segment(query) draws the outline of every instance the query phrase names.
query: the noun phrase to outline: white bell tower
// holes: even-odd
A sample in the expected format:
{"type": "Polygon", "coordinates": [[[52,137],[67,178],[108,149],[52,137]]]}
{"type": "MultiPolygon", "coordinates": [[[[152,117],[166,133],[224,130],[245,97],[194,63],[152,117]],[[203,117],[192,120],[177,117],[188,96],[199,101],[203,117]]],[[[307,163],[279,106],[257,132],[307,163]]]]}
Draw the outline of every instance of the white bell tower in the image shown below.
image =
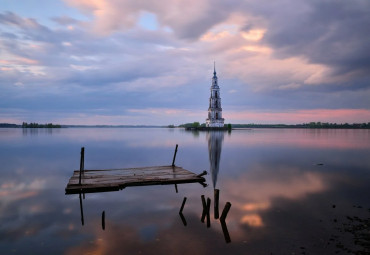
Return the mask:
{"type": "Polygon", "coordinates": [[[212,79],[212,84],[210,90],[211,94],[209,100],[208,117],[206,120],[206,126],[209,127],[216,127],[221,128],[219,127],[224,127],[224,120],[222,117],[221,99],[220,96],[220,89],[218,85],[218,79],[216,75],[215,66],[215,62],[214,65],[214,71],[212,79]]]}

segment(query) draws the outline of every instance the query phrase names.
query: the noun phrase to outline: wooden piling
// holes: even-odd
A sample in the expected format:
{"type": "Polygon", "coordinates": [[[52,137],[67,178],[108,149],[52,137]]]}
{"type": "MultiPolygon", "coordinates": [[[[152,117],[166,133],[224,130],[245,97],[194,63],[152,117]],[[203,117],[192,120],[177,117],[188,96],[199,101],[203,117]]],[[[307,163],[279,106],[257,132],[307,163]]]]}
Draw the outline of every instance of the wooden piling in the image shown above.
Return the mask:
{"type": "Polygon", "coordinates": [[[178,192],[178,188],[176,183],[175,185],[175,190],[177,194],[178,192]]]}
{"type": "Polygon", "coordinates": [[[187,199],[187,197],[184,197],[181,207],[179,212],[181,215],[182,212],[187,199]]]}
{"type": "Polygon", "coordinates": [[[84,147],[82,147],[81,150],[80,162],[80,166],[79,181],[79,185],[81,185],[81,179],[82,171],[84,171],[84,147]]]}
{"type": "Polygon", "coordinates": [[[209,198],[207,198],[207,228],[211,227],[210,226],[210,213],[211,199],[209,198]]]}
{"type": "Polygon", "coordinates": [[[205,223],[204,222],[206,215],[206,211],[207,209],[205,197],[204,195],[201,195],[202,205],[203,209],[201,218],[201,222],[205,223]]]}
{"type": "Polygon", "coordinates": [[[219,218],[219,191],[220,190],[216,189],[214,191],[214,218],[217,219],[219,218]]]}
{"type": "Polygon", "coordinates": [[[196,176],[201,177],[208,174],[206,170],[205,169],[204,171],[196,176]]]}
{"type": "Polygon", "coordinates": [[[178,148],[178,144],[176,144],[176,146],[173,158],[172,165],[173,166],[175,166],[175,161],[178,148]]]}
{"type": "Polygon", "coordinates": [[[226,203],[220,218],[220,221],[225,221],[228,213],[230,209],[231,205],[231,204],[232,203],[228,202],[226,203]]]}
{"type": "Polygon", "coordinates": [[[102,229],[105,230],[105,211],[103,211],[102,214],[102,229]]]}

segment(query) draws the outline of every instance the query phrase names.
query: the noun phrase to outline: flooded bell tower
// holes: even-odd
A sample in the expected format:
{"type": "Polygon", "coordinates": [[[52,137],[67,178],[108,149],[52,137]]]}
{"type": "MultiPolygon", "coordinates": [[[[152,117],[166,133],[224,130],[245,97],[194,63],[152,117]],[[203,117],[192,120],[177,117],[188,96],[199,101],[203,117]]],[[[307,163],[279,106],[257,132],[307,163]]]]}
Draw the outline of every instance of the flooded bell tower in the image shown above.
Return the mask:
{"type": "Polygon", "coordinates": [[[212,79],[212,84],[210,90],[211,94],[209,100],[208,117],[206,120],[206,126],[209,127],[218,127],[216,128],[224,127],[224,120],[222,117],[221,99],[220,96],[220,89],[218,85],[218,79],[216,75],[215,66],[215,62],[214,64],[214,71],[212,79]]]}

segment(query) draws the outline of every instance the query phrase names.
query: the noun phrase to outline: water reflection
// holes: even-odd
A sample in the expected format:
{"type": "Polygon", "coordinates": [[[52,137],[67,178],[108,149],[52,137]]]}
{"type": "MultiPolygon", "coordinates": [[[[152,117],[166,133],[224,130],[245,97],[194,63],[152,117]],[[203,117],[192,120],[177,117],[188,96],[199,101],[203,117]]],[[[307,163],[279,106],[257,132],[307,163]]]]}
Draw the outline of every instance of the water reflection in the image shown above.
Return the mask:
{"type": "MultiPolygon", "coordinates": [[[[84,223],[84,219],[83,206],[81,194],[80,192],[79,196],[80,206],[81,220],[81,224],[83,227],[84,223]]],[[[85,196],[84,197],[85,199],[85,196]]]]}
{"type": "MultiPolygon", "coordinates": [[[[214,198],[213,202],[214,206],[214,219],[218,219],[220,218],[220,222],[225,239],[226,243],[230,243],[231,240],[226,223],[226,217],[231,206],[231,202],[227,202],[223,211],[221,218],[219,217],[219,202],[220,190],[216,188],[219,173],[222,145],[224,138],[224,131],[211,131],[207,133],[208,148],[210,169],[212,181],[214,192],[214,198]]],[[[211,201],[208,197],[206,203],[203,195],[202,197],[203,211],[201,221],[202,219],[202,223],[207,215],[207,227],[210,227],[210,205],[211,201]]]]}
{"type": "Polygon", "coordinates": [[[180,254],[304,254],[332,254],[352,250],[351,254],[370,254],[368,243],[362,242],[363,226],[369,226],[370,202],[369,198],[370,188],[370,130],[282,130],[262,129],[245,131],[237,130],[221,139],[222,159],[218,159],[219,170],[211,170],[217,175],[207,175],[208,181],[215,183],[206,188],[197,184],[181,185],[175,194],[173,185],[133,187],[122,192],[87,194],[85,201],[82,193],[80,206],[79,195],[65,196],[63,191],[72,171],[80,163],[77,156],[82,145],[88,146],[86,167],[111,167],[158,165],[164,162],[171,163],[174,144],[179,143],[178,164],[197,173],[210,166],[209,155],[211,133],[199,132],[197,139],[191,134],[180,130],[152,129],[68,129],[54,130],[60,134],[51,136],[46,132],[40,132],[36,135],[23,135],[23,129],[0,129],[0,249],[2,254],[29,254],[31,250],[36,254],[180,254]],[[228,200],[233,204],[226,220],[228,229],[211,215],[211,228],[200,221],[202,210],[201,193],[216,202],[215,190],[219,190],[219,216],[228,200]],[[178,213],[184,196],[188,198],[182,212],[186,225],[178,213]],[[231,245],[225,242],[232,239],[231,245]],[[103,232],[103,217],[105,228],[103,232]]]}
{"type": "Polygon", "coordinates": [[[54,133],[60,133],[60,129],[58,128],[22,128],[22,132],[23,136],[44,134],[51,135],[54,133]]]}
{"type": "Polygon", "coordinates": [[[220,161],[222,147],[222,143],[224,138],[224,132],[222,131],[211,131],[207,133],[208,147],[209,156],[210,168],[212,179],[213,187],[216,188],[218,173],[219,173],[220,161]]]}
{"type": "MultiPolygon", "coordinates": [[[[208,197],[206,202],[204,195],[201,196],[202,202],[202,206],[197,208],[199,209],[202,207],[202,213],[201,222],[205,224],[206,228],[211,228],[211,199],[208,197]]],[[[230,235],[227,227],[226,218],[231,206],[232,205],[227,201],[223,210],[219,221],[226,243],[230,243],[231,241],[230,235]]],[[[182,223],[185,228],[188,224],[184,214],[189,214],[193,225],[197,220],[194,219],[194,213],[193,208],[185,210],[187,213],[183,213],[187,197],[184,197],[180,208],[178,213],[182,223]]],[[[84,208],[83,204],[85,199],[85,193],[79,193],[79,200],[80,212],[81,226],[84,227],[85,225],[85,216],[84,208]]],[[[104,209],[101,215],[101,229],[105,231],[106,225],[106,214],[104,209]]],[[[118,225],[126,221],[122,219],[118,220],[116,218],[110,228],[114,228],[114,225],[118,225]]],[[[136,230],[138,230],[143,227],[143,223],[137,223],[136,230]]],[[[96,229],[96,226],[92,226],[87,223],[87,229],[96,229]]],[[[94,225],[98,223],[96,220],[96,215],[92,220],[94,225]]],[[[143,216],[139,214],[136,216],[142,219],[143,216]]],[[[153,208],[145,208],[149,211],[153,210],[153,208]]],[[[102,209],[96,208],[94,211],[99,211],[102,209]]],[[[169,214],[166,216],[170,218],[169,214]]],[[[153,222],[152,224],[157,224],[153,222]]]]}

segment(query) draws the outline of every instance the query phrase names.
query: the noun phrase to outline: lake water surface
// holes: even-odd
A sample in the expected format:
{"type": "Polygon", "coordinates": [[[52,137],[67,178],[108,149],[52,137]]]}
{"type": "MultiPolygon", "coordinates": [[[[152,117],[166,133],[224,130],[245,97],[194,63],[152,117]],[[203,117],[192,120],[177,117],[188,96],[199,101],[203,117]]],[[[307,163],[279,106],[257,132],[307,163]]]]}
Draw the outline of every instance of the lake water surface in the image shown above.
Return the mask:
{"type": "Polygon", "coordinates": [[[365,254],[370,252],[369,228],[370,208],[370,130],[278,129],[234,130],[230,133],[224,132],[188,132],[181,129],[151,128],[64,128],[60,129],[0,129],[0,254],[7,254],[337,254],[365,254]],[[178,185],[178,194],[173,185],[129,187],[121,191],[78,195],[65,195],[65,188],[74,170],[79,169],[80,149],[85,146],[85,169],[101,169],[164,165],[171,165],[176,143],[179,147],[175,164],[198,174],[207,169],[207,188],[197,183],[178,185]],[[219,214],[228,201],[232,205],[223,227],[214,216],[214,188],[219,190],[219,214]],[[202,210],[201,195],[211,199],[210,227],[201,222],[202,210]],[[185,196],[187,198],[182,217],[178,213],[185,196]],[[103,210],[105,215],[105,225],[103,230],[102,221],[103,210]]]}

